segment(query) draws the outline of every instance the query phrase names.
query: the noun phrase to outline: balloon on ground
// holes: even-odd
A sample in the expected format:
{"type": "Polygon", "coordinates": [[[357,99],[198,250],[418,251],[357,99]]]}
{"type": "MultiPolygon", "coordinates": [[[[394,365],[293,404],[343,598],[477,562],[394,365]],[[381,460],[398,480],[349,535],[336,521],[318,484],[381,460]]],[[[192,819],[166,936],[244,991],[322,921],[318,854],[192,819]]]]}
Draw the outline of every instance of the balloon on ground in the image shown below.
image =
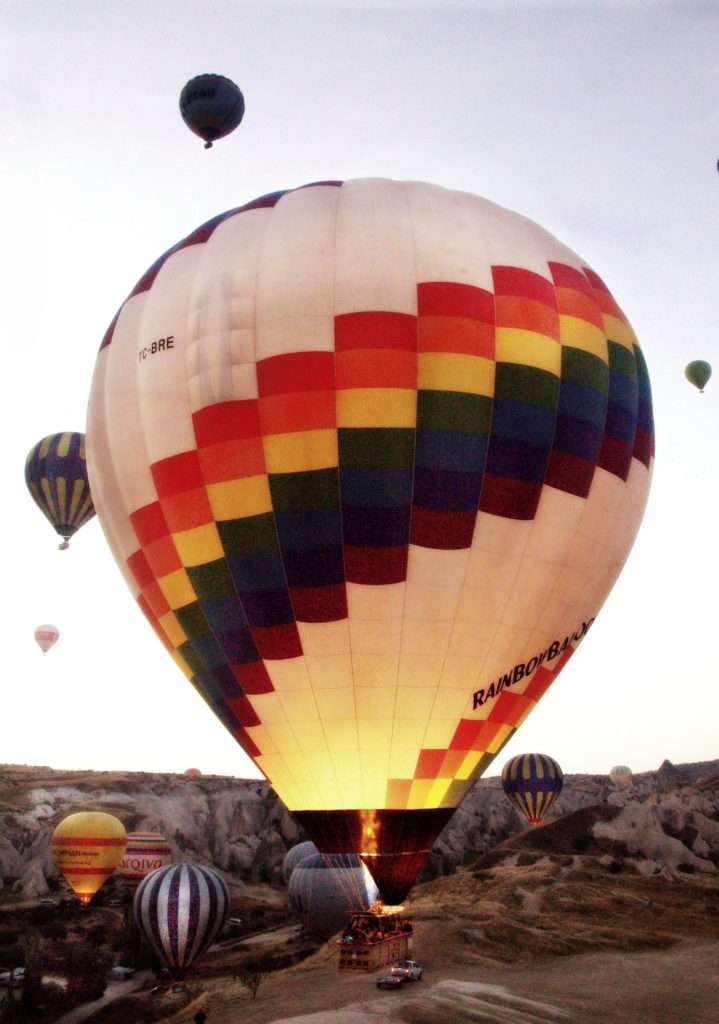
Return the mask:
{"type": "Polygon", "coordinates": [[[44,624],[37,626],[34,632],[34,637],[43,654],[46,654],[55,644],[59,638],[60,634],[58,628],[51,624],[44,624]]]}
{"type": "Polygon", "coordinates": [[[160,868],[146,876],[136,891],[133,905],[135,920],[141,932],[162,962],[175,977],[181,977],[196,959],[204,953],[227,921],[230,911],[230,895],[227,885],[220,875],[209,867],[183,863],[160,868]]]}
{"type": "Polygon", "coordinates": [[[298,844],[288,850],[283,860],[282,871],[283,877],[285,884],[289,884],[290,878],[294,869],[303,861],[309,857],[318,855],[319,851],[314,843],[310,841],[306,841],[298,844]]]}
{"type": "Polygon", "coordinates": [[[696,360],[689,363],[685,369],[685,375],[688,381],[694,385],[702,393],[711,376],[712,372],[711,366],[708,362],[701,360],[696,360]]]}
{"type": "Polygon", "coordinates": [[[552,758],[543,754],[531,753],[516,756],[508,761],[502,772],[502,786],[505,793],[526,820],[532,824],[540,823],[563,788],[563,773],[557,762],[552,758]]]}
{"type": "Polygon", "coordinates": [[[288,897],[291,911],[302,921],[304,929],[316,938],[325,939],[342,929],[353,912],[366,910],[379,897],[377,888],[360,856],[349,854],[321,855],[316,854],[301,860],[293,869],[289,882],[288,897]]]}
{"type": "Polygon", "coordinates": [[[242,121],[245,107],[243,94],[236,84],[224,76],[215,74],[202,74],[192,79],[183,87],[180,97],[180,109],[183,120],[190,130],[204,140],[206,149],[212,148],[213,143],[234,131],[242,121]]]}
{"type": "Polygon", "coordinates": [[[615,788],[621,789],[629,787],[632,783],[633,774],[630,768],[625,765],[617,765],[612,768],[610,772],[610,779],[615,788]]]}
{"type": "Polygon", "coordinates": [[[103,812],[91,811],[82,811],[71,814],[60,822],[54,830],[51,841],[52,851],[57,868],[63,875],[81,903],[87,904],[115,870],[122,858],[127,842],[127,836],[124,826],[115,816],[103,812]]]}
{"type": "Polygon", "coordinates": [[[167,840],[161,833],[151,832],[130,832],[127,837],[127,845],[123,856],[118,868],[117,873],[129,889],[134,890],[147,874],[170,863],[172,859],[172,850],[167,840]]]}
{"type": "Polygon", "coordinates": [[[27,457],[25,468],[26,483],[33,500],[63,539],[60,549],[66,549],[72,536],[95,515],[88,482],[85,452],[85,436],[80,433],[65,432],[45,437],[34,446],[27,457]]]}
{"type": "Polygon", "coordinates": [[[489,766],[573,655],[597,616],[632,546],[647,498],[654,452],[650,389],[644,358],[626,317],[601,279],[585,261],[530,221],[478,197],[418,182],[326,181],[267,195],[211,219],[161,256],[140,279],[106,331],[98,356],[88,411],[88,456],[93,496],[106,537],[140,607],[175,662],[248,754],[322,853],[361,853],[388,904],[402,902],[439,833],[468,789],[489,766]]]}

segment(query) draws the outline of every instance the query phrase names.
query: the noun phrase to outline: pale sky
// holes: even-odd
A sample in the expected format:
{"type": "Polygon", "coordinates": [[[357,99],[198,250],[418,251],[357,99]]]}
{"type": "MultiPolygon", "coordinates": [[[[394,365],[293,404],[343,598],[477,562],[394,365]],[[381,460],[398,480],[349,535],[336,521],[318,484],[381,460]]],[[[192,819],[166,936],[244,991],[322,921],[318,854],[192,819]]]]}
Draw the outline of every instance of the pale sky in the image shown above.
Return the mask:
{"type": "Polygon", "coordinates": [[[422,180],[477,193],[534,219],[586,259],[606,281],[637,332],[648,362],[655,402],[657,461],[647,514],[624,572],[580,651],[495,763],[530,749],[550,753],[569,772],[605,772],[618,762],[646,771],[667,757],[676,762],[718,758],[719,676],[716,665],[716,511],[719,506],[719,378],[701,396],[683,380],[684,364],[697,357],[717,362],[719,157],[719,5],[713,2],[393,2],[177,2],[5,0],[0,11],[0,101],[3,127],[0,333],[5,396],[2,406],[3,554],[4,588],[0,761],[68,768],[180,771],[193,764],[204,771],[247,776],[257,771],[168,657],[133,602],[94,519],[61,554],[56,537],[25,491],[22,468],[29,448],[48,432],[82,430],[97,347],[118,306],[153,259],[207,218],[264,193],[316,180],[373,176],[422,180]],[[246,98],[246,118],[235,134],[208,152],[181,122],[176,101],[185,81],[204,70],[225,74],[240,85],[246,98]],[[34,644],[33,629],[44,621],[58,624],[62,638],[45,658],[34,644]]]}

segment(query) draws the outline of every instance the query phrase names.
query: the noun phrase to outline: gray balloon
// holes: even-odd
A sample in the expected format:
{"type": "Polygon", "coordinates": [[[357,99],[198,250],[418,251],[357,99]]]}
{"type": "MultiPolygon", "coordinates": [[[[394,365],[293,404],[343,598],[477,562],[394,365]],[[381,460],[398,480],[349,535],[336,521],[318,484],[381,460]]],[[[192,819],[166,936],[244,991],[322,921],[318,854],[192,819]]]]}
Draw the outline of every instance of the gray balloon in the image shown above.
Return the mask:
{"type": "Polygon", "coordinates": [[[285,884],[289,884],[290,878],[293,871],[305,858],[312,856],[317,856],[319,853],[318,849],[314,843],[310,841],[306,841],[298,844],[288,850],[283,861],[282,871],[285,884]]]}
{"type": "Polygon", "coordinates": [[[340,854],[324,855],[318,854],[303,860],[293,871],[289,883],[289,901],[291,910],[301,920],[306,932],[318,939],[326,939],[342,929],[353,912],[367,910],[371,902],[378,898],[378,890],[367,870],[358,856],[353,854],[340,854]]]}

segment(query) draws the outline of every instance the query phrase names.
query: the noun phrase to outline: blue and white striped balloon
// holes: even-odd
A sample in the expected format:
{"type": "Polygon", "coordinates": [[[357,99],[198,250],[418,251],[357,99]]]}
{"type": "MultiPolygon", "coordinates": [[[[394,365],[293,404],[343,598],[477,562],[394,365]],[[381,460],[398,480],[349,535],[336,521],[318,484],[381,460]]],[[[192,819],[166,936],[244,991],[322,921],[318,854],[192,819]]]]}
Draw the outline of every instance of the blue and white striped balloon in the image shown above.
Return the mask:
{"type": "Polygon", "coordinates": [[[204,953],[225,923],[230,913],[230,893],[224,880],[213,869],[203,866],[184,863],[161,867],[147,875],[138,888],[134,900],[134,916],[139,929],[168,969],[176,976],[181,976],[198,956],[204,953]]]}

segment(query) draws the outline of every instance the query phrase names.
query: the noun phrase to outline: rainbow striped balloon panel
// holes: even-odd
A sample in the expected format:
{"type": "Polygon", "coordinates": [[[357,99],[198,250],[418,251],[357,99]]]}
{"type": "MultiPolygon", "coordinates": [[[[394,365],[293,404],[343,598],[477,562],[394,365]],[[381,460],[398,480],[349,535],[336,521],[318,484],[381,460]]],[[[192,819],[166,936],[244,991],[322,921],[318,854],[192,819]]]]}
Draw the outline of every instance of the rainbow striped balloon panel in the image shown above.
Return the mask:
{"type": "Polygon", "coordinates": [[[111,324],[99,353],[89,410],[88,443],[91,485],[103,528],[141,608],[179,666],[292,810],[452,808],[506,743],[571,656],[608,594],[631,546],[645,506],[654,451],[651,401],[645,362],[629,323],[602,281],[581,259],[536,225],[479,197],[424,184],[370,179],[320,183],[264,197],[213,219],[171,249],[144,275],[111,324]]]}

